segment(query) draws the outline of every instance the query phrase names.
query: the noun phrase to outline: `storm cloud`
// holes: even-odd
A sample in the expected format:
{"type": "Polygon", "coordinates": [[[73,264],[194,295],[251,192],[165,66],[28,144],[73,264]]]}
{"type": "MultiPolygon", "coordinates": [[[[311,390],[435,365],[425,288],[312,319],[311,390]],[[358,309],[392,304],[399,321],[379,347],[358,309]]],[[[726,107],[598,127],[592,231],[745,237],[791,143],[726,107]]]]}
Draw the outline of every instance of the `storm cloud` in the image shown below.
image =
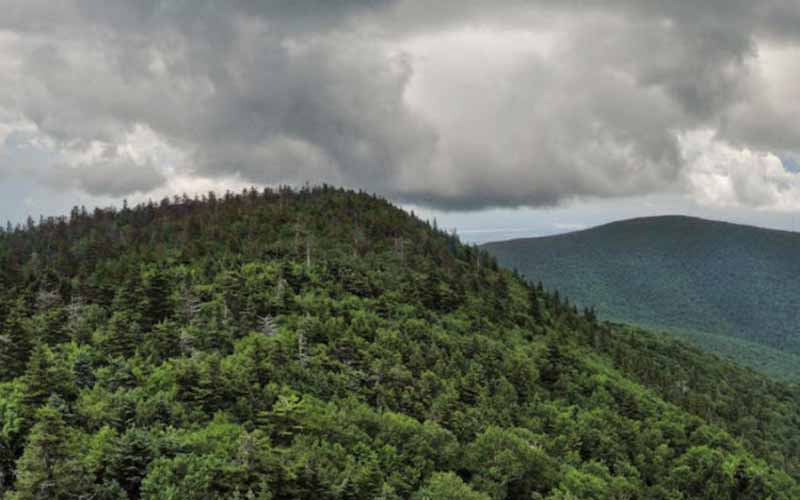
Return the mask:
{"type": "Polygon", "coordinates": [[[375,191],[400,201],[446,209],[555,205],[573,198],[606,198],[664,192],[687,193],[701,203],[795,209],[800,203],[800,176],[783,168],[780,159],[800,157],[800,4],[791,0],[567,1],[540,0],[497,2],[482,0],[424,2],[417,0],[264,1],[112,0],[0,0],[0,140],[21,129],[33,146],[49,151],[54,160],[31,174],[43,184],[116,197],[153,192],[179,178],[179,185],[206,185],[210,181],[265,184],[327,182],[375,191]]]}

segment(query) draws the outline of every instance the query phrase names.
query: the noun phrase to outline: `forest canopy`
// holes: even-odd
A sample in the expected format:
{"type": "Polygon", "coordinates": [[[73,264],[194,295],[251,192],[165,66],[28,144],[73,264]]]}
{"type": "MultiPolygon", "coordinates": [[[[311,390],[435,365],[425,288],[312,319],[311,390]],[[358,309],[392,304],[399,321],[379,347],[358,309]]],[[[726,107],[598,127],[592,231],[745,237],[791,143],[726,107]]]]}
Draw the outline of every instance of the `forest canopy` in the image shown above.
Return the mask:
{"type": "Polygon", "coordinates": [[[372,195],[322,186],[295,190],[283,188],[170,199],[121,209],[74,209],[70,215],[8,228],[0,234],[0,490],[4,500],[51,499],[276,499],[283,498],[482,499],[800,499],[800,408],[797,390],[678,342],[629,327],[599,321],[592,309],[579,311],[567,298],[504,269],[486,253],[372,195]]]}

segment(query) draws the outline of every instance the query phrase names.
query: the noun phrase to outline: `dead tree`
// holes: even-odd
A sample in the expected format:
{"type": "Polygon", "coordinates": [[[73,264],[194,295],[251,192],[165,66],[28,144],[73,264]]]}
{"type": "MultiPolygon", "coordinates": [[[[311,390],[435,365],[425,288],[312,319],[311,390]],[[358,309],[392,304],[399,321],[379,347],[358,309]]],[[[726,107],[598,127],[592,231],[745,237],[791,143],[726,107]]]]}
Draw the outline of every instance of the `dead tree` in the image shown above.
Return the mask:
{"type": "Polygon", "coordinates": [[[261,331],[265,336],[270,337],[274,337],[276,334],[276,327],[274,323],[274,319],[271,315],[267,315],[260,318],[261,326],[261,331]]]}

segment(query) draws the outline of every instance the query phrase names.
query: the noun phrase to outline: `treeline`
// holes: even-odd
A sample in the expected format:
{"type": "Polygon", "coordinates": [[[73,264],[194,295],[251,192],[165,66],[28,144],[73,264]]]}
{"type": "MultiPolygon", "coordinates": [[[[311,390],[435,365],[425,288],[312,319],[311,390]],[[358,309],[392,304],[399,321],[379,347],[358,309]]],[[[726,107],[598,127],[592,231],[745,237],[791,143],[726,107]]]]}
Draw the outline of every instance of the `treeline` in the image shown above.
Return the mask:
{"type": "Polygon", "coordinates": [[[796,391],[677,343],[599,321],[591,310],[579,311],[566,299],[520,279],[483,252],[373,196],[324,186],[293,191],[287,188],[171,200],[119,209],[73,210],[70,217],[47,219],[0,234],[0,489],[4,499],[443,498],[476,499],[531,498],[564,499],[799,498],[798,400],[796,391]]]}

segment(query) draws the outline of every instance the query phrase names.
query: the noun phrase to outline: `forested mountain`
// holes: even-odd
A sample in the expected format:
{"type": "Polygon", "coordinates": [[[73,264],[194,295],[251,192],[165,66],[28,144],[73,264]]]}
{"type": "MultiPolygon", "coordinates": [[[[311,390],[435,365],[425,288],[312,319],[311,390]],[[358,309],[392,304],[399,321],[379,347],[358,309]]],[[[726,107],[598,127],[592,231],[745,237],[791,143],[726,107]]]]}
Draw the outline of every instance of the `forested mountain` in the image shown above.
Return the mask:
{"type": "Polygon", "coordinates": [[[673,340],[598,321],[595,316],[497,266],[494,259],[373,196],[323,187],[294,192],[285,188],[170,201],[122,209],[74,210],[69,218],[48,219],[0,234],[0,496],[5,499],[282,499],[286,498],[479,499],[800,499],[800,395],[794,386],[784,385],[673,340]]]}
{"type": "Polygon", "coordinates": [[[665,216],[627,220],[568,234],[491,243],[483,246],[502,263],[533,279],[541,280],[547,288],[557,288],[579,304],[595,306],[601,318],[663,329],[691,338],[703,347],[780,378],[800,382],[800,234],[679,216],[665,216]]]}

